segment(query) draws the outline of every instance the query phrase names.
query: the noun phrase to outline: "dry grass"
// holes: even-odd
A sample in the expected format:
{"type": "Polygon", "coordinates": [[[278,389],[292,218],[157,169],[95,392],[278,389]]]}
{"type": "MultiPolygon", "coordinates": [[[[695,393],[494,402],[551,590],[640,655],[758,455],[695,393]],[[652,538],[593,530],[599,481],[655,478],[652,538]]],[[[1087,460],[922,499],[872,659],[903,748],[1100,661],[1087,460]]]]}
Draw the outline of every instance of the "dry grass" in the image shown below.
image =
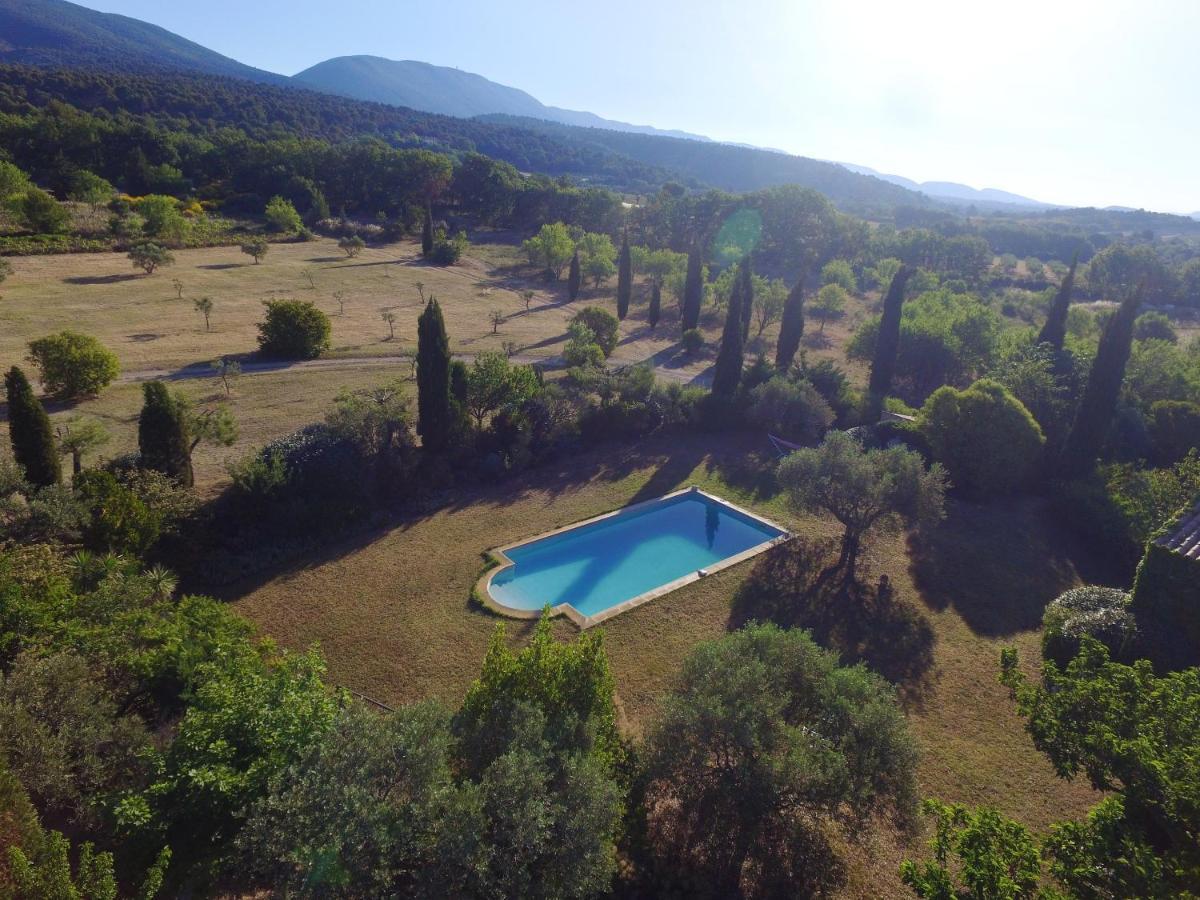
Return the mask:
{"type": "MultiPolygon", "coordinates": [[[[287,646],[322,645],[334,681],[394,705],[432,695],[456,703],[474,677],[498,619],[469,600],[486,549],[694,483],[790,524],[803,534],[829,534],[827,522],[795,519],[775,494],[756,439],[698,436],[654,439],[631,448],[605,448],[478,492],[465,491],[437,512],[337,546],[303,565],[242,589],[236,607],[287,646]]],[[[1038,503],[1024,501],[998,507],[953,506],[951,518],[924,547],[912,547],[900,536],[878,541],[870,559],[871,570],[890,575],[902,595],[913,599],[928,618],[936,637],[933,668],[908,713],[923,750],[920,777],[923,794],[969,803],[990,803],[1036,828],[1083,812],[1096,800],[1088,788],[1057,780],[1043,756],[1035,751],[997,678],[999,648],[1015,644],[1028,664],[1038,657],[1038,636],[1030,615],[1077,578],[1070,549],[1058,545],[1038,503]]],[[[635,735],[645,727],[683,659],[697,641],[717,637],[730,628],[734,595],[751,569],[743,564],[616,617],[603,626],[625,729],[635,735]]],[[[895,876],[900,860],[921,848],[880,827],[846,849],[851,865],[845,896],[905,896],[895,876]]],[[[509,621],[508,632],[518,640],[528,633],[529,624],[509,621]]],[[[555,629],[566,639],[575,629],[561,619],[555,629]]]]}

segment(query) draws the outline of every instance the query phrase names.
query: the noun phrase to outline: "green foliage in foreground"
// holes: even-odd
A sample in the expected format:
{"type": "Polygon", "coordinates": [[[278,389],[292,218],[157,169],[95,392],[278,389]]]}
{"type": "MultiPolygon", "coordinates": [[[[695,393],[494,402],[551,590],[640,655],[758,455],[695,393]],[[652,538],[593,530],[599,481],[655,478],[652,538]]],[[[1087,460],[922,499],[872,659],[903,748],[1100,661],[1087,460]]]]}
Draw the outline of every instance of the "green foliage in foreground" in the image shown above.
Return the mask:
{"type": "Polygon", "coordinates": [[[50,421],[43,406],[34,395],[32,388],[21,369],[14,365],[5,376],[5,380],[10,442],[12,446],[13,457],[31,483],[41,486],[55,484],[61,480],[61,466],[50,421]]]}

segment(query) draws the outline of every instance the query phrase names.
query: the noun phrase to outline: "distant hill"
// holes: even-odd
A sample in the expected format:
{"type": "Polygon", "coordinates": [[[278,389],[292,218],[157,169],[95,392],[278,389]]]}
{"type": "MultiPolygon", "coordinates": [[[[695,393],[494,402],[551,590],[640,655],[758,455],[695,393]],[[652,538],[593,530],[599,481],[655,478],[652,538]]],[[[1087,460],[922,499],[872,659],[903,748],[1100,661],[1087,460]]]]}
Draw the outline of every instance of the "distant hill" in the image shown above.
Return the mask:
{"type": "Polygon", "coordinates": [[[0,0],[0,62],[45,66],[91,67],[123,71],[156,71],[182,69],[270,83],[286,83],[286,77],[247,66],[161,28],[133,18],[91,10],[63,0],[0,0]]]}
{"type": "Polygon", "coordinates": [[[592,113],[547,106],[526,92],[459,69],[410,60],[398,61],[375,56],[359,55],[338,57],[317,64],[295,75],[294,80],[314,89],[358,99],[408,107],[419,110],[466,118],[488,114],[501,114],[547,120],[563,124],[708,141],[705,137],[680,131],[665,130],[606,119],[592,113]]]}
{"type": "Polygon", "coordinates": [[[868,167],[847,163],[838,163],[848,169],[861,174],[870,175],[893,184],[924,193],[933,198],[958,205],[972,205],[987,207],[1024,207],[1042,209],[1058,208],[1055,205],[1006,191],[992,188],[978,189],[960,183],[937,181],[918,182],[901,176],[881,173],[868,167]]]}

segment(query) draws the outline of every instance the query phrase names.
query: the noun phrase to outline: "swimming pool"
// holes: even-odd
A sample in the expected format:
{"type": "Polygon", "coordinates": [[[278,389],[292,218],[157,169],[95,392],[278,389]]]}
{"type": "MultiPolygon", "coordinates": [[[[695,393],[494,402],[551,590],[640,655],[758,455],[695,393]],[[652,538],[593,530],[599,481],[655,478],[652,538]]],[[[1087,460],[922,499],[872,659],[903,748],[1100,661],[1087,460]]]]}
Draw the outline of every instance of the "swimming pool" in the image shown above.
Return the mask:
{"type": "Polygon", "coordinates": [[[481,578],[480,590],[500,612],[525,617],[536,615],[547,605],[569,616],[583,628],[763,551],[788,535],[785,529],[692,487],[657,499],[638,504],[529,540],[492,551],[502,565],[481,578]]]}

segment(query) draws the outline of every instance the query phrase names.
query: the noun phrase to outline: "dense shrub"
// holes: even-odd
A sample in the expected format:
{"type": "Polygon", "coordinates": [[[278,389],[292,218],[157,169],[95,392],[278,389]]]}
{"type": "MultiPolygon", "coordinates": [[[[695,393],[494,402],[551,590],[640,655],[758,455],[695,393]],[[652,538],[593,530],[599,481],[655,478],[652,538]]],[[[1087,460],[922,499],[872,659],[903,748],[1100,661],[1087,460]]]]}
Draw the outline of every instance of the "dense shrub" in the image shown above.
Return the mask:
{"type": "Polygon", "coordinates": [[[282,359],[310,359],[318,357],[330,344],[331,325],[328,316],[309,301],[287,300],[271,300],[264,302],[267,317],[258,325],[259,333],[258,342],[261,351],[265,356],[282,359]]]}
{"type": "Polygon", "coordinates": [[[618,338],[618,321],[612,314],[599,307],[585,307],[572,318],[572,324],[577,323],[584,325],[591,330],[595,338],[595,343],[601,347],[605,357],[610,356],[617,346],[618,338]]]}
{"type": "Polygon", "coordinates": [[[806,381],[794,382],[783,376],[776,376],[750,390],[747,417],[751,422],[779,435],[790,441],[800,443],[814,443],[820,440],[833,423],[834,415],[828,404],[812,384],[806,381]]]}
{"type": "Polygon", "coordinates": [[[73,399],[97,394],[118,376],[120,369],[117,357],[93,337],[71,331],[63,331],[31,342],[30,355],[40,371],[41,382],[47,392],[59,399],[73,399]]]}
{"type": "Polygon", "coordinates": [[[1130,609],[1130,596],[1126,591],[1100,586],[1085,586],[1066,591],[1050,603],[1044,611],[1042,644],[1043,656],[1064,667],[1079,651],[1084,635],[1094,638],[1104,644],[1114,658],[1121,658],[1130,646],[1135,634],[1135,621],[1130,609]]]}
{"type": "Polygon", "coordinates": [[[1184,458],[1190,451],[1200,448],[1200,403],[1185,401],[1164,400],[1154,403],[1151,410],[1150,434],[1154,444],[1156,460],[1161,464],[1170,465],[1184,458]]]}
{"type": "Polygon", "coordinates": [[[696,355],[704,346],[704,338],[702,332],[696,328],[684,330],[681,336],[681,345],[685,353],[689,355],[696,355]]]}
{"type": "Polygon", "coordinates": [[[1006,388],[994,381],[980,380],[963,392],[947,385],[940,388],[929,397],[919,414],[920,429],[927,439],[936,459],[945,465],[952,483],[966,494],[981,497],[1002,495],[1018,489],[1027,483],[1040,459],[1044,438],[1040,428],[1028,411],[1006,388]]]}
{"type": "Polygon", "coordinates": [[[457,263],[465,253],[468,247],[468,241],[465,233],[459,232],[452,237],[447,237],[444,233],[440,233],[436,236],[431,250],[427,257],[431,263],[441,266],[448,266],[457,263]]]}

